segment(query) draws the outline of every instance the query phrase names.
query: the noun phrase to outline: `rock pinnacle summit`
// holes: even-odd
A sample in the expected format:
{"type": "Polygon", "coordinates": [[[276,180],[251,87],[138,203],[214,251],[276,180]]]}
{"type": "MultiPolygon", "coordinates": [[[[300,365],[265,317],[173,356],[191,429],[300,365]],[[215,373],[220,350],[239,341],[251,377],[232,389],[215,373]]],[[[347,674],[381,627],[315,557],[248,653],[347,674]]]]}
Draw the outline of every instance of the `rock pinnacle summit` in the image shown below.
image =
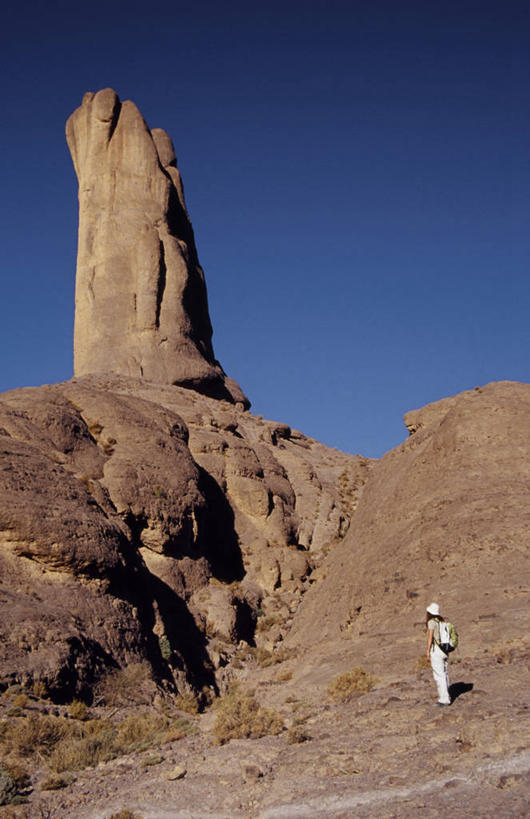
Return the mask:
{"type": "Polygon", "coordinates": [[[192,226],[188,215],[173,145],[167,133],[160,129],[150,130],[133,101],[121,101],[114,90],[107,88],[94,93],[88,92],[66,123],[66,138],[79,182],[79,220],[74,341],[74,374],[111,373],[144,378],[150,382],[188,387],[213,397],[250,405],[239,386],[227,376],[214,356],[204,274],[199,264],[192,226]]]}

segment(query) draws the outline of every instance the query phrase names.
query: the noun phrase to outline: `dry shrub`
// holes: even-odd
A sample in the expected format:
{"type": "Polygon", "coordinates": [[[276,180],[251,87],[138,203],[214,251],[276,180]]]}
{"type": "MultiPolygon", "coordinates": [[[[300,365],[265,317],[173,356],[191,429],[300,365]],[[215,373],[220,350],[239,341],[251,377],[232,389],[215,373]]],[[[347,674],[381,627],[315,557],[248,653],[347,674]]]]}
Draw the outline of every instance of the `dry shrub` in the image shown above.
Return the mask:
{"type": "Polygon", "coordinates": [[[149,741],[148,747],[153,743],[149,742],[154,737],[161,737],[167,730],[170,726],[171,722],[167,717],[156,714],[145,713],[141,714],[134,714],[128,717],[117,725],[118,732],[117,739],[120,747],[126,747],[132,750],[141,750],[143,745],[149,741]]]}
{"type": "Polygon", "coordinates": [[[297,653],[296,649],[292,648],[288,648],[282,645],[277,648],[273,653],[273,661],[276,665],[284,662],[295,657],[297,653]]]}
{"type": "MultiPolygon", "coordinates": [[[[26,771],[19,767],[7,764],[0,764],[0,805],[18,805],[27,803],[27,797],[31,790],[31,781],[29,776],[26,771]]],[[[0,815],[3,815],[2,808],[0,808],[0,815]]]]}
{"type": "Polygon", "coordinates": [[[18,765],[11,765],[7,764],[3,766],[15,783],[19,791],[25,790],[31,787],[31,779],[29,773],[23,768],[18,765]]]}
{"type": "Polygon", "coordinates": [[[90,733],[83,732],[79,735],[72,734],[57,744],[46,760],[49,768],[57,773],[61,773],[70,770],[81,770],[88,767],[93,767],[101,762],[105,762],[118,756],[119,752],[115,745],[115,731],[109,724],[102,720],[95,720],[87,723],[76,723],[83,729],[87,729],[90,733]]]}
{"type": "Polygon", "coordinates": [[[68,777],[56,775],[52,775],[43,780],[40,784],[40,789],[45,791],[58,790],[69,786],[73,781],[73,777],[68,777]]]}
{"type": "Polygon", "coordinates": [[[268,631],[271,627],[279,622],[279,617],[272,615],[267,616],[263,616],[258,618],[257,625],[257,630],[260,632],[268,631]]]}
{"type": "Polygon", "coordinates": [[[43,760],[51,770],[58,774],[70,770],[82,770],[125,754],[144,750],[168,741],[168,735],[172,740],[185,736],[192,728],[183,718],[173,722],[170,718],[154,714],[144,713],[132,715],[114,725],[110,720],[100,719],[81,721],[48,715],[32,715],[27,718],[0,723],[0,751],[6,756],[17,758],[37,758],[43,760]]]}
{"type": "Polygon", "coordinates": [[[101,679],[96,687],[96,700],[110,706],[116,707],[134,704],[146,704],[150,702],[154,693],[154,684],[152,680],[151,667],[146,663],[134,663],[122,669],[115,670],[108,673],[101,679]]]}
{"type": "Polygon", "coordinates": [[[274,663],[273,654],[271,651],[263,647],[259,647],[255,649],[255,657],[259,666],[263,668],[270,666],[274,663]]]}
{"type": "Polygon", "coordinates": [[[214,736],[219,744],[223,744],[232,738],[257,738],[268,735],[277,735],[283,730],[283,720],[280,714],[270,709],[261,707],[255,698],[252,692],[244,692],[235,683],[226,695],[218,700],[215,704],[217,715],[213,730],[214,736]]]}
{"type": "Polygon", "coordinates": [[[176,709],[195,715],[199,712],[199,702],[197,696],[189,691],[176,696],[174,700],[174,705],[176,709]]]}
{"type": "Polygon", "coordinates": [[[259,666],[263,668],[282,663],[292,658],[296,655],[296,650],[282,646],[273,651],[271,651],[263,647],[256,647],[246,646],[238,650],[236,657],[239,661],[246,662],[253,659],[259,666]]]}
{"type": "Polygon", "coordinates": [[[152,755],[148,757],[143,758],[140,763],[141,767],[147,767],[154,766],[160,764],[164,761],[164,756],[159,754],[155,754],[157,755],[152,755]]]}
{"type": "Polygon", "coordinates": [[[286,682],[291,680],[294,672],[287,670],[279,672],[276,676],[276,680],[279,682],[286,682]]]}
{"type": "Polygon", "coordinates": [[[126,808],[112,814],[108,819],[142,819],[142,816],[126,808]]]}
{"type": "Polygon", "coordinates": [[[17,684],[13,684],[15,685],[10,686],[2,693],[2,697],[9,701],[13,701],[15,697],[22,693],[23,693],[23,689],[21,685],[17,684]]]}
{"type": "Polygon", "coordinates": [[[189,726],[189,722],[187,728],[180,727],[177,725],[173,725],[162,735],[161,740],[162,744],[170,743],[181,740],[190,733],[189,726]]]}
{"type": "Polygon", "coordinates": [[[303,726],[299,724],[294,724],[288,731],[286,737],[288,744],[298,744],[307,741],[311,738],[303,726]]]}
{"type": "Polygon", "coordinates": [[[89,715],[89,712],[86,704],[78,700],[74,700],[68,707],[68,712],[69,716],[73,719],[77,719],[82,721],[88,719],[89,715]]]}
{"type": "Polygon", "coordinates": [[[23,709],[22,709],[18,707],[12,707],[7,710],[6,715],[8,717],[13,717],[22,716],[23,714],[23,709]]]}
{"type": "Polygon", "coordinates": [[[116,725],[103,720],[94,720],[82,724],[83,730],[86,726],[87,732],[80,736],[59,744],[51,755],[48,765],[58,773],[68,770],[79,770],[90,767],[128,753],[144,751],[163,742],[167,733],[171,726],[171,721],[166,717],[147,713],[130,716],[116,725]]]}
{"type": "Polygon", "coordinates": [[[33,695],[39,699],[46,699],[48,695],[48,692],[46,684],[43,681],[39,680],[33,683],[32,690],[33,695]]]}
{"type": "Polygon", "coordinates": [[[37,714],[33,714],[26,718],[11,720],[2,724],[2,733],[0,739],[2,750],[17,757],[30,757],[34,755],[48,756],[59,742],[69,735],[72,728],[70,721],[62,717],[37,714]]]}
{"type": "Polygon", "coordinates": [[[348,672],[342,673],[329,683],[327,690],[327,694],[333,701],[340,702],[348,702],[354,695],[366,693],[372,689],[378,681],[378,679],[362,669],[358,667],[348,672]]]}
{"type": "Polygon", "coordinates": [[[429,668],[430,668],[430,662],[425,655],[422,655],[417,658],[416,663],[416,669],[419,670],[423,670],[429,668]]]}

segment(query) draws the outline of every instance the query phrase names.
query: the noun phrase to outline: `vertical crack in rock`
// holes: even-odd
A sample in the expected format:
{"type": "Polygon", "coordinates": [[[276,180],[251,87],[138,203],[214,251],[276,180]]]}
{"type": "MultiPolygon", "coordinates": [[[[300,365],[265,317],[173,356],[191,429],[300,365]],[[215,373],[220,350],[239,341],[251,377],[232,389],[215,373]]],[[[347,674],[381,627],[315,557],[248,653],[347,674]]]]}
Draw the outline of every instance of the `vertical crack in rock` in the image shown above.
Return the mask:
{"type": "Polygon", "coordinates": [[[155,326],[158,330],[160,326],[160,313],[166,285],[166,278],[167,272],[166,267],[164,246],[161,239],[159,242],[159,251],[160,255],[158,283],[156,305],[155,326]]]}
{"type": "Polygon", "coordinates": [[[67,119],[66,136],[79,183],[79,220],[74,341],[74,375],[110,372],[134,377],[141,376],[155,383],[181,385],[214,397],[250,405],[239,386],[226,375],[214,354],[204,274],[200,266],[172,141],[163,129],[150,130],[134,102],[121,100],[111,88],[85,94],[81,106],[67,119]]]}

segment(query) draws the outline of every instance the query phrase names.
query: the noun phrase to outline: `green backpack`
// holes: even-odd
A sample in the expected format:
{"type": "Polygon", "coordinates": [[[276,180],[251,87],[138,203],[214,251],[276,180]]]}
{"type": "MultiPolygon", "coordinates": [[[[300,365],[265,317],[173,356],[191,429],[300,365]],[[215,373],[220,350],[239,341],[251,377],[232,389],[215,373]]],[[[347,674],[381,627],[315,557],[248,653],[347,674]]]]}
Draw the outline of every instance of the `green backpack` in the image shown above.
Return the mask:
{"type": "Polygon", "coordinates": [[[446,655],[455,650],[458,645],[458,635],[455,625],[447,621],[441,621],[439,624],[439,646],[446,655]]]}

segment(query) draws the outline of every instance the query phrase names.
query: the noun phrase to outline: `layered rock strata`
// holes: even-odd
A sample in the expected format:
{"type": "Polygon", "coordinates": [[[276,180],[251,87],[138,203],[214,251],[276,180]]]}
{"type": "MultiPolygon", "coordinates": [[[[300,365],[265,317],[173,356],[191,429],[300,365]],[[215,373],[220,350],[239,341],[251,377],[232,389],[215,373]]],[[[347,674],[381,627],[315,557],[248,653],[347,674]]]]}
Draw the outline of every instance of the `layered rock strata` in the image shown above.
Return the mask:
{"type": "Polygon", "coordinates": [[[150,130],[134,102],[121,100],[110,88],[85,95],[81,106],[71,115],[66,124],[66,135],[79,183],[79,223],[74,344],[74,371],[76,375],[106,372],[143,377],[156,383],[176,384],[249,406],[239,386],[227,376],[214,355],[204,275],[200,266],[173,146],[169,135],[161,129],[150,130]]]}

